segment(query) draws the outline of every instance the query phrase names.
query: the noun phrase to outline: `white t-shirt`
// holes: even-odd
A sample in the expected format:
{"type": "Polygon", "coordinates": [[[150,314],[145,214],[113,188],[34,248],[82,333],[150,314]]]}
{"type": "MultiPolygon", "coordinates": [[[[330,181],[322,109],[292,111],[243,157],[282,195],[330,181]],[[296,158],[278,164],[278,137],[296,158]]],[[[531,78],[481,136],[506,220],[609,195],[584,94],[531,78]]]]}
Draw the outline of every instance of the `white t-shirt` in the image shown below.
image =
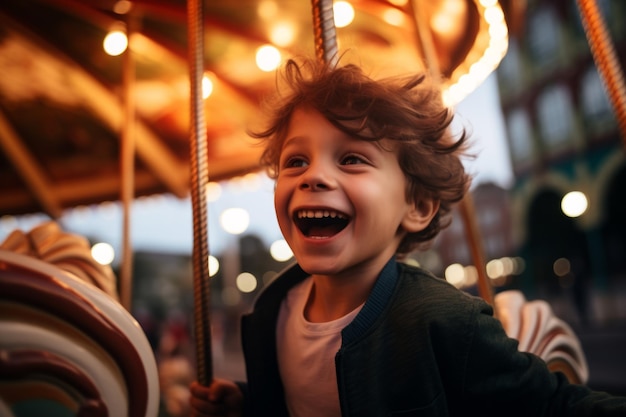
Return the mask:
{"type": "Polygon", "coordinates": [[[304,309],[314,281],[309,277],[291,289],[281,305],[277,327],[277,351],[280,375],[283,382],[288,410],[291,417],[341,417],[335,367],[335,356],[341,345],[341,330],[349,324],[358,313],[362,306],[343,317],[329,322],[313,323],[306,320],[304,316],[304,309]]]}

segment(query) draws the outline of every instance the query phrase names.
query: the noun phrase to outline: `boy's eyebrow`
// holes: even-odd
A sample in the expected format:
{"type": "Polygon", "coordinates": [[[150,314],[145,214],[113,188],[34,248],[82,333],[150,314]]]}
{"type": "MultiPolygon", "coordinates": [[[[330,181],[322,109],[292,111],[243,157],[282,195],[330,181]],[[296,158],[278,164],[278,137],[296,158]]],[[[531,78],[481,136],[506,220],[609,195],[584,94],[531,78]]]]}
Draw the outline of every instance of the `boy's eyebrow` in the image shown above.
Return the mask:
{"type": "Polygon", "coordinates": [[[310,145],[315,140],[305,135],[296,135],[294,136],[287,136],[283,142],[278,156],[280,160],[284,155],[287,152],[291,154],[296,153],[304,152],[310,145]]]}
{"type": "Polygon", "coordinates": [[[282,146],[283,150],[287,145],[298,145],[300,141],[301,142],[305,141],[307,138],[301,135],[298,135],[294,136],[287,136],[284,140],[282,146]]]}

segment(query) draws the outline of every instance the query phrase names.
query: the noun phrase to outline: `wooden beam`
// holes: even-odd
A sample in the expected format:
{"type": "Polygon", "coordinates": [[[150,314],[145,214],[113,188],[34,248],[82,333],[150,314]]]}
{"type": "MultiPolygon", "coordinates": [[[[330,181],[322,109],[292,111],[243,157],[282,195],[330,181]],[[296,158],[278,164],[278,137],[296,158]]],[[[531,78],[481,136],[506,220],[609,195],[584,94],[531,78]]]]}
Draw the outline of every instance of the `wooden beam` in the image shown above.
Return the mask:
{"type": "MultiPolygon", "coordinates": [[[[180,162],[177,158],[162,142],[156,134],[138,119],[134,127],[136,153],[170,192],[179,197],[187,195],[189,187],[186,165],[180,162]]],[[[123,113],[121,103],[118,97],[95,80],[87,72],[78,70],[73,73],[73,84],[83,91],[90,91],[83,98],[95,116],[99,118],[116,132],[120,133],[119,137],[121,142],[121,135],[123,123],[123,113]]]]}
{"type": "MultiPolygon", "coordinates": [[[[62,209],[88,204],[119,200],[119,192],[121,184],[121,178],[117,175],[103,175],[99,176],[89,176],[66,179],[59,183],[49,183],[48,192],[57,198],[62,209]]],[[[32,192],[26,188],[13,189],[6,190],[0,199],[0,214],[23,213],[26,208],[32,206],[32,192]]],[[[149,172],[142,171],[135,173],[135,184],[138,189],[157,189],[163,185],[149,172]]],[[[185,166],[182,170],[189,172],[189,167],[185,166]]]]}
{"type": "Polygon", "coordinates": [[[0,145],[10,161],[14,166],[35,198],[41,205],[42,209],[50,216],[55,219],[60,217],[62,213],[62,206],[52,191],[53,187],[48,180],[44,171],[40,169],[39,164],[24,145],[21,139],[3,113],[0,111],[0,145]]]}

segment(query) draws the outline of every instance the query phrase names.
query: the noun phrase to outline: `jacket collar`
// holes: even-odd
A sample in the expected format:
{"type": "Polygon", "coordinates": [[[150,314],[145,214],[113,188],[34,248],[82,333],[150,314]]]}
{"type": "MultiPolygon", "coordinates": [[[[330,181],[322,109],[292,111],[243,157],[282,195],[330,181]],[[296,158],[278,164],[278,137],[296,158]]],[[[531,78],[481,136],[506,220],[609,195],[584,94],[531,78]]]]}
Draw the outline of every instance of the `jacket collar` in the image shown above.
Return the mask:
{"type": "MultiPolygon", "coordinates": [[[[385,265],[381,271],[367,300],[361,310],[355,318],[342,332],[342,347],[360,338],[373,324],[387,306],[398,280],[398,264],[393,256],[385,265]]],[[[289,289],[309,276],[298,264],[293,264],[285,269],[273,283],[261,295],[256,303],[256,308],[269,314],[277,318],[280,305],[280,301],[285,295],[289,289]]]]}
{"type": "Polygon", "coordinates": [[[389,260],[383,268],[373,288],[362,309],[351,323],[342,330],[342,347],[347,345],[357,340],[371,327],[387,306],[394,290],[398,279],[398,267],[395,257],[389,260]]]}

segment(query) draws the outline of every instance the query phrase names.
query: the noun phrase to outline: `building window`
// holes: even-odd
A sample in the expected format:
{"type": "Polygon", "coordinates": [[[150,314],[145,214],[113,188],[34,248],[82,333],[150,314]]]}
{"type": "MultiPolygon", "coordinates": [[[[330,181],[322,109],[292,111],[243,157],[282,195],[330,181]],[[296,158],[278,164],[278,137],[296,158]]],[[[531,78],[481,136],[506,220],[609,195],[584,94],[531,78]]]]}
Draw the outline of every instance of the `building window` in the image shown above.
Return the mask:
{"type": "Polygon", "coordinates": [[[515,39],[510,39],[509,42],[508,50],[499,67],[498,72],[501,82],[501,88],[509,89],[515,91],[522,87],[522,62],[518,44],[515,39]]]}
{"type": "Polygon", "coordinates": [[[529,17],[528,32],[528,45],[532,58],[541,69],[550,66],[556,62],[558,55],[560,41],[559,32],[559,23],[552,9],[546,7],[542,7],[529,17]]]}
{"type": "Polygon", "coordinates": [[[532,133],[530,121],[527,112],[521,109],[516,109],[509,114],[507,124],[512,156],[514,162],[521,162],[530,160],[532,158],[533,146],[532,133]]]}
{"type": "Polygon", "coordinates": [[[581,95],[581,104],[586,126],[593,132],[598,132],[607,129],[614,128],[616,124],[612,108],[597,70],[595,66],[591,66],[585,73],[582,78],[580,87],[581,95]]]}
{"type": "Polygon", "coordinates": [[[539,125],[541,136],[547,148],[551,150],[562,148],[572,142],[569,140],[572,135],[572,130],[574,122],[574,114],[570,94],[566,87],[562,85],[556,85],[547,88],[539,97],[537,106],[539,125]]]}

